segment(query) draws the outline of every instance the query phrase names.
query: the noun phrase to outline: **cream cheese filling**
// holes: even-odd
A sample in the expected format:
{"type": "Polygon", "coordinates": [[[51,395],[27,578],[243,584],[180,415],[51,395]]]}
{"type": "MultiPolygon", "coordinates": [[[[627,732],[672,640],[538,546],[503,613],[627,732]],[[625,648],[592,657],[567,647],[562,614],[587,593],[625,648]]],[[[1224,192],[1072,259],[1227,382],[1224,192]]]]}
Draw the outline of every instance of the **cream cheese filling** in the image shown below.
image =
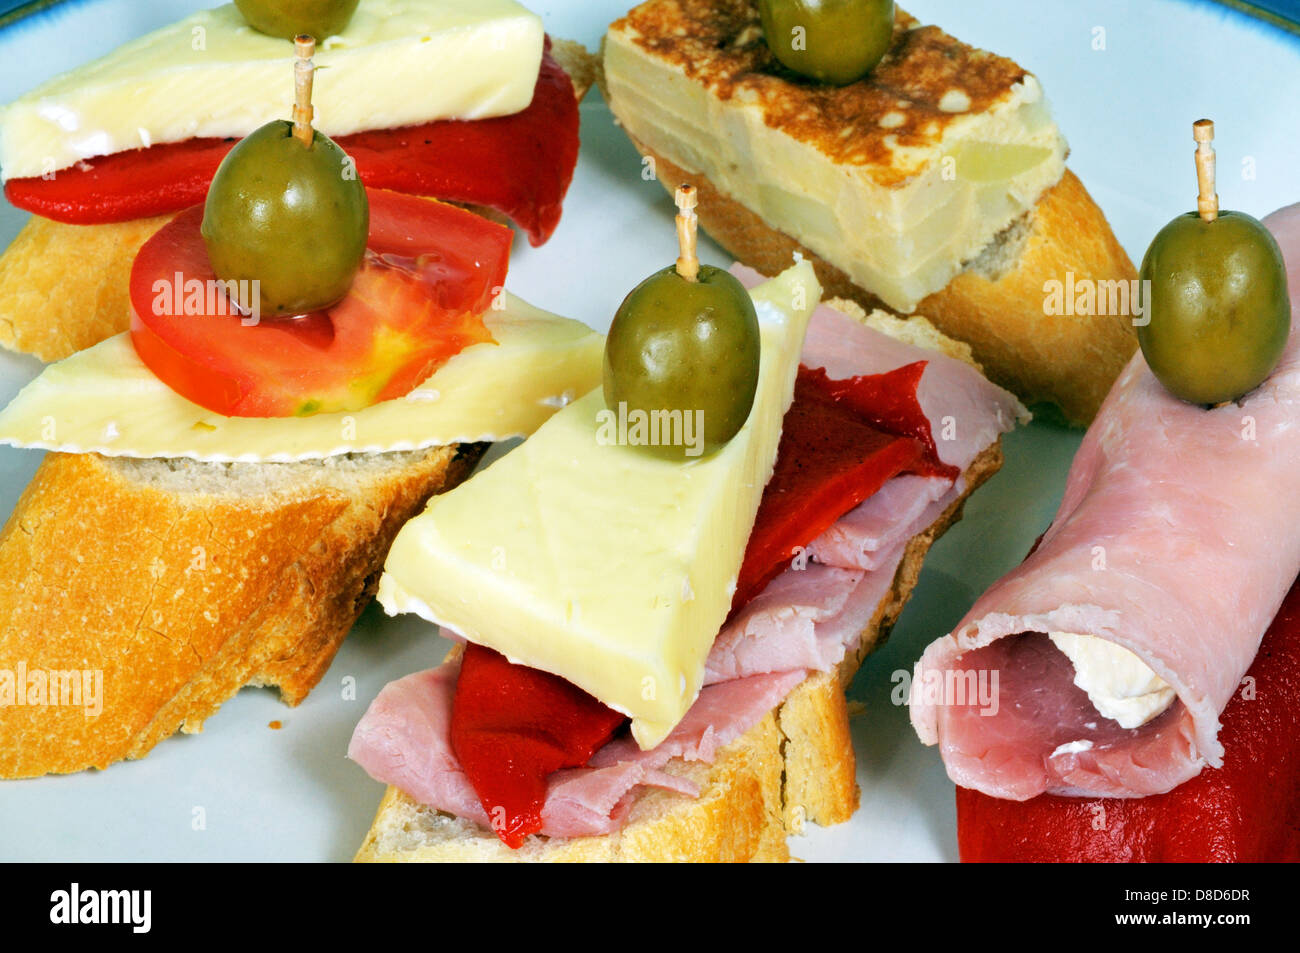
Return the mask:
{"type": "Polygon", "coordinates": [[[1074,684],[1085,691],[1097,712],[1127,729],[1139,728],[1166,710],[1175,698],[1175,691],[1133,652],[1112,642],[1091,635],[1060,632],[1051,632],[1048,637],[1070,660],[1075,669],[1074,684]]]}

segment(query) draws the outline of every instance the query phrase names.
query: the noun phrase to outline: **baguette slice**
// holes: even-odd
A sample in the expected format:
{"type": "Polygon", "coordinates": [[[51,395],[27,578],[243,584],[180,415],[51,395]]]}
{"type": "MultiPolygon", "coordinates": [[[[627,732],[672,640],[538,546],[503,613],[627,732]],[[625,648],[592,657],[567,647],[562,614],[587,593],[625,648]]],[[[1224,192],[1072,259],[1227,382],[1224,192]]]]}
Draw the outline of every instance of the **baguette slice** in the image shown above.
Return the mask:
{"type": "MultiPolygon", "coordinates": [[[[174,217],[174,213],[124,222],[95,225],[64,224],[34,214],[0,257],[0,348],[33,354],[46,363],[59,360],[129,328],[130,306],[128,281],[132,264],[142,245],[174,217]]],[[[578,43],[556,38],[550,52],[569,75],[580,101],[594,82],[598,67],[597,59],[578,43]]],[[[492,209],[472,209],[506,225],[505,217],[492,209]]]]}
{"type": "MultiPolygon", "coordinates": [[[[811,674],[751,729],[722,750],[711,765],[674,762],[669,769],[696,780],[702,793],[695,799],[657,789],[642,792],[624,828],[613,835],[566,838],[531,837],[518,851],[505,847],[492,831],[470,821],[421,805],[396,788],[389,786],[354,861],[358,862],[782,862],[790,859],[786,839],[811,821],[824,826],[846,822],[858,808],[859,794],[845,692],[865,657],[886,639],[918,580],[923,561],[932,543],[960,518],[966,498],[1002,466],[1001,440],[986,448],[965,470],[966,490],[936,521],[909,541],[891,587],[853,650],[834,671],[811,674]]],[[[946,338],[923,319],[900,320],[876,313],[867,318],[853,302],[829,301],[830,305],[866,321],[876,330],[975,364],[967,347],[946,338]]]]}
{"type": "Polygon", "coordinates": [[[142,756],[175,731],[197,732],[222,703],[245,685],[277,686],[285,703],[296,706],[319,680],[375,588],[392,539],[402,524],[421,510],[430,496],[463,480],[486,448],[477,444],[404,452],[334,457],[303,463],[230,464],[48,453],[0,534],[0,702],[4,694],[3,672],[102,672],[101,712],[88,717],[88,704],[6,704],[0,707],[0,779],[73,772],[142,756]]]}
{"type": "MultiPolygon", "coordinates": [[[[1045,193],[1032,214],[1008,229],[944,289],[925,298],[916,309],[948,335],[969,344],[989,379],[1015,394],[1028,405],[1045,401],[1056,405],[1070,424],[1085,426],[1092,420],[1114,381],[1138,346],[1131,318],[1121,315],[1049,316],[1044,313],[1044,281],[1064,281],[1071,271],[1077,282],[1137,279],[1132,263],[1112,233],[1103,213],[1074,174],[1067,169],[1063,179],[1045,193]]],[[[769,277],[783,270],[796,252],[811,261],[828,297],[848,298],[869,311],[885,307],[874,295],[852,283],[844,273],[715,188],[707,178],[692,174],[633,139],[642,155],[654,157],[657,181],[671,194],[685,181],[697,187],[699,224],[725,251],[769,277]]]]}
{"type": "Polygon", "coordinates": [[[0,258],[0,348],[33,354],[46,363],[60,360],[129,328],[130,311],[129,280],[133,261],[143,244],[175,216],[168,214],[129,221],[95,225],[65,224],[33,214],[0,258]]]}

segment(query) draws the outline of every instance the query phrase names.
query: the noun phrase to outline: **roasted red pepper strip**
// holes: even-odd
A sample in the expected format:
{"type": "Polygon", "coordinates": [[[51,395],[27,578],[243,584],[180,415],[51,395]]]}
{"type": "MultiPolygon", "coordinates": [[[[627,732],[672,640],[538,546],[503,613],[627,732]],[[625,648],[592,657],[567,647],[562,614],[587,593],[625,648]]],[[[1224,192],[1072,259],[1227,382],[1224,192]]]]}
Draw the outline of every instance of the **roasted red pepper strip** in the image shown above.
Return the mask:
{"type": "Polygon", "coordinates": [[[560,677],[510,662],[505,657],[485,647],[469,644],[465,649],[453,703],[450,735],[453,751],[474,788],[498,837],[511,849],[521,846],[525,838],[541,829],[548,777],[562,768],[583,766],[627,719],[560,677]]]}
{"type": "Polygon", "coordinates": [[[1266,635],[1245,680],[1224,711],[1220,736],[1226,750],[1222,769],[1206,768],[1200,775],[1165,795],[1130,799],[1078,799],[1044,795],[1025,802],[999,800],[962,787],[957,790],[958,841],[963,862],[1299,862],[1300,854],[1300,679],[1300,582],[1289,593],[1266,635]]]}
{"type": "Polygon", "coordinates": [[[793,404],[786,414],[774,474],[767,484],[738,578],[732,611],[744,606],[789,564],[799,549],[815,539],[843,515],[874,494],[890,478],[902,472],[947,475],[934,452],[913,434],[918,417],[927,436],[930,427],[916,399],[916,388],[925,365],[921,362],[883,374],[830,381],[824,369],[799,368],[793,404]]]}
{"type": "Polygon", "coordinates": [[[493,208],[507,215],[528,233],[532,246],[544,244],[560,222],[563,201],[575,169],[579,146],[579,111],[571,79],[550,54],[544,56],[532,105],[519,114],[471,121],[443,121],[412,127],[364,132],[339,139],[340,146],[355,159],[363,182],[369,185],[493,208]]]}
{"type": "MultiPolygon", "coordinates": [[[[851,407],[878,428],[892,434],[914,437],[927,449],[925,475],[945,476],[955,480],[960,474],[960,468],[940,462],[930,423],[917,398],[918,388],[928,362],[918,361],[884,373],[839,380],[826,380],[827,390],[833,397],[851,407]]],[[[825,379],[826,375],[823,369],[818,372],[825,379]]]]}
{"type": "MultiPolygon", "coordinates": [[[[549,39],[531,105],[515,115],[470,121],[440,121],[396,129],[369,131],[336,138],[337,144],[355,160],[360,177],[367,186],[494,208],[526,230],[533,245],[543,244],[556,228],[577,160],[579,115],[571,79],[549,53],[549,39]]],[[[207,138],[167,144],[96,158],[59,172],[49,179],[38,177],[11,179],[5,185],[5,195],[13,205],[54,220],[74,224],[97,224],[125,221],[174,212],[204,201],[213,174],[236,140],[207,138]]]]}

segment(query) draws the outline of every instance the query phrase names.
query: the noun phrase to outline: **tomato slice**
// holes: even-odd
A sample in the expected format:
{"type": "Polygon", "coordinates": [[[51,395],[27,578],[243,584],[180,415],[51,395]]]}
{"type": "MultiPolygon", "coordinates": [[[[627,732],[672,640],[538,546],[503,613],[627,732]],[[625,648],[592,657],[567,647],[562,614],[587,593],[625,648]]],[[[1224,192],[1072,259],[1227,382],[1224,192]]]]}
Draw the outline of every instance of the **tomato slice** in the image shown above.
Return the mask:
{"type": "MultiPolygon", "coordinates": [[[[544,244],[559,223],[562,202],[575,170],[579,145],[579,112],[571,79],[549,52],[549,39],[531,104],[519,114],[471,121],[443,120],[394,129],[368,131],[337,137],[336,143],[354,159],[364,185],[497,209],[526,231],[533,246],[544,244]]],[[[58,172],[51,178],[34,177],[11,179],[4,186],[6,197],[17,207],[66,224],[95,224],[131,220],[180,210],[204,201],[211,179],[236,139],[205,138],[157,145],[95,158],[58,172]]]]}
{"type": "Polygon", "coordinates": [[[160,379],[189,400],[226,416],[268,417],[355,410],[405,394],[464,347],[492,340],[482,318],[506,278],[511,230],[452,205],[397,193],[367,189],[371,211],[367,254],[348,295],[329,309],[295,317],[253,320],[237,313],[211,269],[200,231],[203,210],[200,205],[183,212],[145,244],[136,258],[131,274],[132,340],[140,357],[160,379]]]}

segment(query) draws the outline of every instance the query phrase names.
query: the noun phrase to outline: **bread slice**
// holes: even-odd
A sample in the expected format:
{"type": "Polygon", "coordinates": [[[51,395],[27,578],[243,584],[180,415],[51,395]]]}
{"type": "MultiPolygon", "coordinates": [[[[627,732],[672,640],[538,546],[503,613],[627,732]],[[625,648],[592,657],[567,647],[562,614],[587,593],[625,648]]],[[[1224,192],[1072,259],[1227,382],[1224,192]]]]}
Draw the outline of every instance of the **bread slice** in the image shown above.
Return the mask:
{"type": "MultiPolygon", "coordinates": [[[[1010,227],[944,289],[923,299],[916,312],[932,321],[946,334],[968,344],[989,378],[1030,404],[1046,401],[1056,405],[1071,424],[1085,425],[1091,421],[1114,381],[1137,347],[1136,331],[1129,316],[1049,316],[1044,313],[1045,281],[1065,282],[1068,271],[1079,281],[1134,280],[1137,272],[1082,184],[1068,168],[1062,180],[1043,195],[1031,216],[1010,227]]],[[[874,295],[852,283],[844,273],[715,188],[706,177],[692,174],[633,138],[633,143],[643,155],[653,157],[657,181],[671,194],[685,181],[697,187],[699,220],[703,229],[735,258],[769,276],[781,272],[797,252],[812,262],[827,296],[852,299],[869,311],[884,307],[874,295]]]]}
{"type": "MultiPolygon", "coordinates": [[[[33,215],[0,257],[0,347],[32,354],[46,362],[59,360],[129,328],[130,309],[128,281],[132,264],[142,245],[175,215],[168,214],[126,222],[95,225],[64,224],[33,215]]],[[[572,80],[580,101],[594,82],[599,61],[577,42],[555,39],[550,52],[572,80]]],[[[474,209],[499,222],[506,218],[492,210],[474,209]]]]}
{"type": "MultiPolygon", "coordinates": [[[[422,805],[390,785],[355,860],[359,862],[776,862],[789,860],[786,835],[800,833],[807,821],[826,826],[847,821],[858,808],[859,797],[845,692],[865,657],[886,639],[916,584],[928,549],[961,515],[966,498],[1002,466],[1001,440],[986,448],[965,470],[965,491],[932,524],[909,541],[891,587],[856,645],[835,671],[811,674],[750,730],[723,749],[711,765],[673,760],[665,770],[690,777],[702,789],[698,799],[660,790],[646,790],[636,802],[625,827],[612,835],[565,838],[530,837],[518,851],[505,847],[493,832],[473,822],[422,805]]],[[[977,365],[966,346],[948,339],[923,319],[902,320],[879,312],[867,315],[854,302],[833,300],[826,303],[889,335],[977,365]]]]}
{"type": "Polygon", "coordinates": [[[348,631],[372,596],[395,532],[433,495],[465,479],[485,448],[477,444],[396,453],[347,455],[300,463],[230,464],[48,453],[0,534],[0,701],[5,673],[100,673],[99,713],[85,695],[73,699],[68,687],[24,699],[46,703],[0,705],[0,779],[73,772],[142,756],[174,731],[197,732],[222,703],[245,685],[277,686],[284,702],[296,706],[323,675],[348,631]]]}
{"type": "Polygon", "coordinates": [[[123,222],[97,225],[64,224],[34,214],[0,257],[0,346],[10,350],[29,353],[47,362],[59,360],[129,328],[129,280],[132,264],[142,245],[175,215],[169,214],[123,222]]]}

